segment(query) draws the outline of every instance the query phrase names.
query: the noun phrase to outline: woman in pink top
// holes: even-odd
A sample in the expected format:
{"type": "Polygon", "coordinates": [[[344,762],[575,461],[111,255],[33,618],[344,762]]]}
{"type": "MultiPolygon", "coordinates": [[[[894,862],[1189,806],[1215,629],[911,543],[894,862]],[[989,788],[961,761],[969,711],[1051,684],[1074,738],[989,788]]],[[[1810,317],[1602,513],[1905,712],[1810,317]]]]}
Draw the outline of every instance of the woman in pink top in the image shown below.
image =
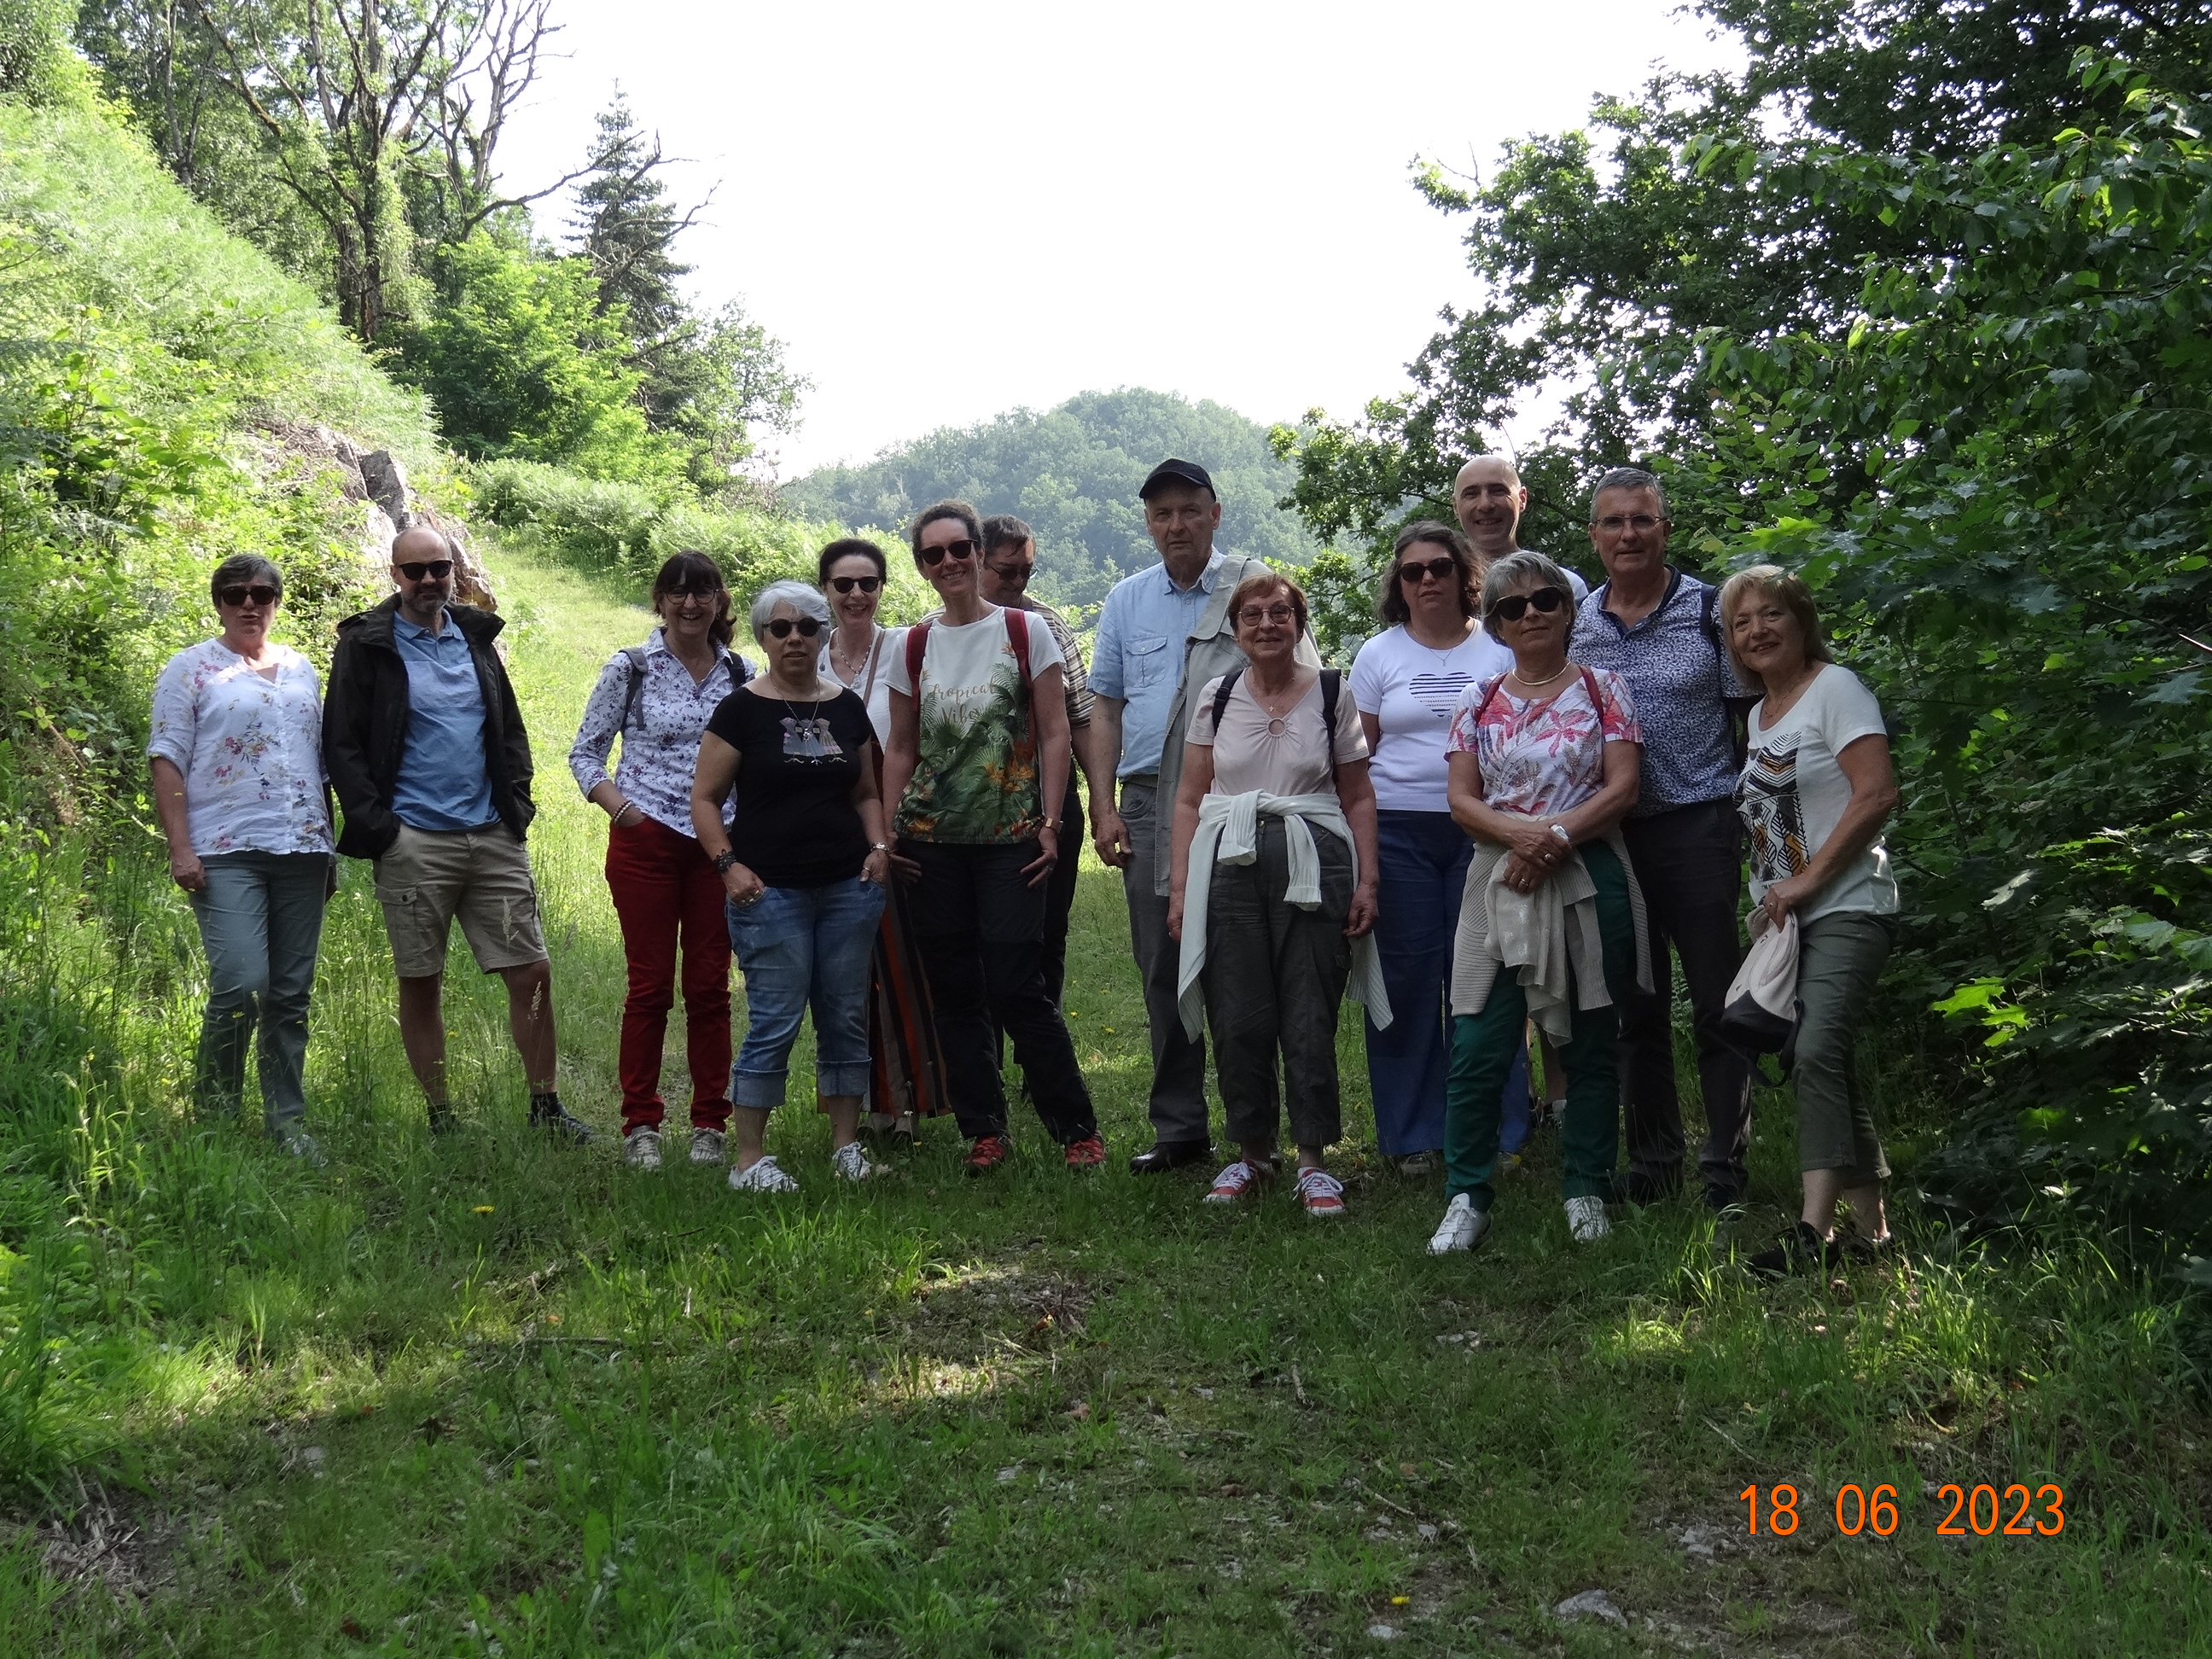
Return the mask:
{"type": "Polygon", "coordinates": [[[1186,1031],[1194,1036],[1200,994],[1215,1042],[1217,1078],[1229,1129],[1242,1154],[1218,1175],[1206,1202],[1231,1203],[1272,1181],[1279,1170],[1278,1055],[1298,1163],[1296,1194],[1310,1217],[1342,1215],[1343,1185],[1324,1168],[1324,1148],[1341,1135],[1335,1045],[1338,1012],[1349,981],[1360,975],[1360,999],[1389,1024],[1371,940],[1376,882],[1376,821],[1365,739],[1352,699],[1335,671],[1302,666],[1293,654],[1308,622],[1305,594],[1290,580],[1269,571],[1243,580],[1227,609],[1249,666],[1207,682],[1194,702],[1175,811],[1168,929],[1182,945],[1179,981],[1186,1031]]]}

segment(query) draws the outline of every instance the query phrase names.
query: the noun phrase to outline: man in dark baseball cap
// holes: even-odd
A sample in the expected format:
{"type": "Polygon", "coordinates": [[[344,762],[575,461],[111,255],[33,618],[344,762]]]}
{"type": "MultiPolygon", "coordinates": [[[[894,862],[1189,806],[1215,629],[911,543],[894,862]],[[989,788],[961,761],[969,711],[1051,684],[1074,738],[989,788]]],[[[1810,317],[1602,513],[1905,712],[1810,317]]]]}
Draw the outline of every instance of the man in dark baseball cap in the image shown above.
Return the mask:
{"type": "MultiPolygon", "coordinates": [[[[1205,1094],[1205,1044],[1185,1035],[1176,999],[1181,945],[1167,932],[1173,811],[1193,697],[1212,678],[1245,663],[1226,617],[1227,601],[1240,580],[1267,567],[1214,547],[1223,510],[1209,472],[1196,463],[1172,457],[1154,466],[1137,491],[1146,507],[1144,526],[1161,561],[1121,580],[1104,603],[1095,637],[1091,677],[1093,749],[1101,762],[1114,764],[1120,786],[1120,807],[1093,794],[1091,816],[1095,845],[1103,862],[1122,868],[1133,955],[1144,982],[1154,1064],[1147,1108],[1156,1143],[1130,1161],[1136,1173],[1159,1173],[1206,1158],[1212,1150],[1205,1094]]],[[[1317,668],[1319,658],[1309,638],[1300,642],[1300,660],[1317,668]]]]}
{"type": "Polygon", "coordinates": [[[1137,493],[1141,500],[1149,502],[1164,489],[1180,486],[1194,487],[1206,490],[1210,497],[1218,498],[1212,480],[1205,468],[1195,463],[1170,457],[1158,464],[1147,477],[1137,493]]]}

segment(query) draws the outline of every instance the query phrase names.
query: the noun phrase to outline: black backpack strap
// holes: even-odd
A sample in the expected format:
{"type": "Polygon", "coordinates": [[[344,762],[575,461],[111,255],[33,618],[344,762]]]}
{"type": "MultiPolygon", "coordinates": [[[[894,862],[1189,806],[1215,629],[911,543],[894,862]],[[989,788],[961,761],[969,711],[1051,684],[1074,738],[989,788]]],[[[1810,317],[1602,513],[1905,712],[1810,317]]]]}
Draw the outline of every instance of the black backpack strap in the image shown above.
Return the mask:
{"type": "Polygon", "coordinates": [[[625,647],[621,653],[629,665],[629,673],[621,729],[625,734],[630,728],[635,714],[647,672],[646,653],[643,647],[625,647]]]}
{"type": "Polygon", "coordinates": [[[1330,756],[1333,765],[1334,733],[1340,696],[1341,671],[1334,668],[1323,668],[1320,672],[1324,732],[1324,752],[1330,756]]]}
{"type": "Polygon", "coordinates": [[[1212,730],[1218,742],[1219,726],[1231,694],[1243,671],[1239,667],[1231,670],[1221,678],[1212,704],[1212,730]]]}
{"type": "MultiPolygon", "coordinates": [[[[1745,765],[1748,752],[1748,714],[1760,699],[1753,696],[1729,696],[1724,690],[1720,697],[1727,714],[1734,763],[1739,770],[1745,765]]],[[[1720,625],[1717,612],[1718,588],[1707,583],[1701,599],[1701,622],[1714,652],[1722,684],[1725,686],[1733,677],[1732,665],[1720,625]]]]}

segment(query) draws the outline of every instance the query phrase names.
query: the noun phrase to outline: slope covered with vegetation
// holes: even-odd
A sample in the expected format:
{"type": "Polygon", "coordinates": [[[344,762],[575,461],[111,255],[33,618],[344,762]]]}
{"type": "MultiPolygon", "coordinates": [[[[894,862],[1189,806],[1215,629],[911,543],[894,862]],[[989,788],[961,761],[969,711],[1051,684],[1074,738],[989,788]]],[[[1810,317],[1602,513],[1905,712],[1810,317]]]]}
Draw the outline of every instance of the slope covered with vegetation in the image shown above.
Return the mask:
{"type": "Polygon", "coordinates": [[[1295,517],[1277,508],[1296,476],[1270,449],[1266,428],[1218,404],[1139,389],[1081,394],[1043,412],[1019,409],[969,428],[943,428],[861,465],[822,469],[787,486],[786,495],[804,511],[855,524],[902,527],[918,507],[946,496],[969,500],[986,514],[1012,513],[1039,532],[1039,591],[1064,603],[1095,607],[1118,578],[1158,559],[1146,534],[1136,489],[1158,461],[1176,454],[1208,467],[1224,505],[1220,543],[1236,551],[1304,565],[1322,545],[1295,517]]]}

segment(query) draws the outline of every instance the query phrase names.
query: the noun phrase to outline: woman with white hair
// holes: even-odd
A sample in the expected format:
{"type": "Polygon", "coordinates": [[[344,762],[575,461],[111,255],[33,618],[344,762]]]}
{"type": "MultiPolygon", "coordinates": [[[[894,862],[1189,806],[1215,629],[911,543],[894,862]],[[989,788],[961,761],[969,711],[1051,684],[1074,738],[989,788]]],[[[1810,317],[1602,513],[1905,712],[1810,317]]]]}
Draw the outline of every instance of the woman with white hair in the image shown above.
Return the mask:
{"type": "Polygon", "coordinates": [[[867,1001],[871,957],[885,900],[889,846],[873,758],[876,733],[862,699],[819,673],[820,646],[834,619],[820,592],[803,582],[781,580],[764,589],[751,606],[750,628],[766,658],[766,672],[722,700],[702,738],[690,797],[694,829],[726,893],[729,933],[744,977],[750,1026],[731,1073],[732,1124],[736,1143],[728,1183],[736,1191],[785,1192],[799,1184],[763,1147],[767,1119],[785,1096],[790,1054],[803,1013],[811,1006],[816,1037],[816,1088],[832,1123],[832,1169],[840,1178],[858,1182],[880,1172],[857,1141],[861,1098],[870,1082],[867,1001]],[[722,804],[734,787],[736,812],[726,825],[722,804]]]}

